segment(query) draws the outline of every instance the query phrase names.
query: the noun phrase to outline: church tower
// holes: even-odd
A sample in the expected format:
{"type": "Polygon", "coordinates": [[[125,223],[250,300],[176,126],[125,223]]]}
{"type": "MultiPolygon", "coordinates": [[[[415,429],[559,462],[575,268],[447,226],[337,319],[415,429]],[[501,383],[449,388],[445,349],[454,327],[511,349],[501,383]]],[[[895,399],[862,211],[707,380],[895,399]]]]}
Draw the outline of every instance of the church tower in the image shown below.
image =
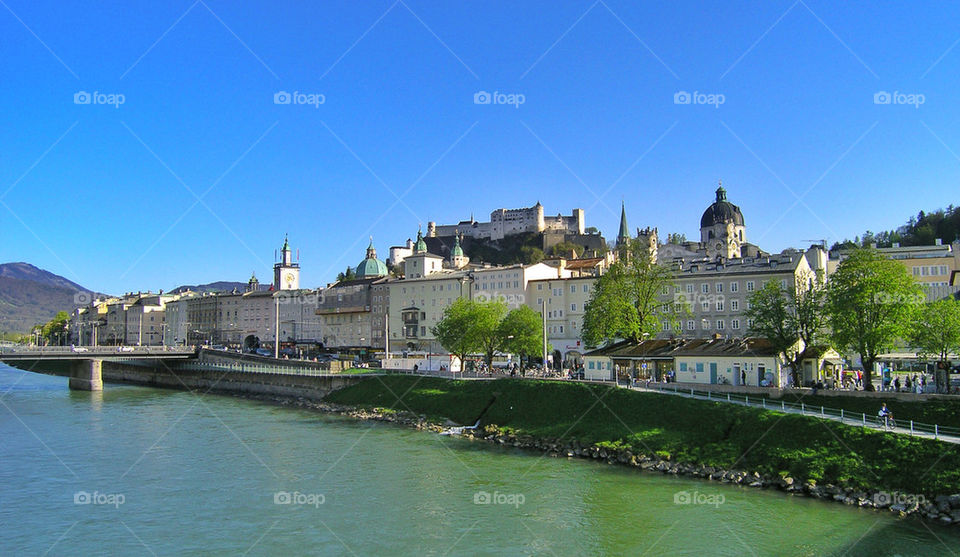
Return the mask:
{"type": "Polygon", "coordinates": [[[701,247],[706,250],[707,256],[712,259],[723,258],[723,259],[740,258],[742,249],[746,242],[744,219],[740,208],[727,200],[726,191],[720,182],[716,191],[716,201],[706,209],[701,219],[701,247]]]}
{"type": "Polygon", "coordinates": [[[299,264],[293,261],[292,254],[287,237],[285,235],[285,240],[281,252],[281,257],[280,261],[274,265],[274,290],[292,290],[299,289],[299,277],[300,273],[299,264]]]}

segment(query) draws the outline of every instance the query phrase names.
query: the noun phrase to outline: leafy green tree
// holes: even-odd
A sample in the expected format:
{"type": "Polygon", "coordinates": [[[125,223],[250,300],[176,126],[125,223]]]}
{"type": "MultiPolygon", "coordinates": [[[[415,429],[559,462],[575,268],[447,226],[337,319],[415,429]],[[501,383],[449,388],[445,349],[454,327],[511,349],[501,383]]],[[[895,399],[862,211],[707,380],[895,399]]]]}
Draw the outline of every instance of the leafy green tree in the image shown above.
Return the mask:
{"type": "Polygon", "coordinates": [[[748,320],[753,320],[748,333],[767,339],[771,344],[791,364],[793,384],[799,386],[799,371],[804,348],[815,345],[823,339],[826,319],[824,309],[826,295],[822,278],[816,275],[804,284],[795,284],[786,289],[782,288],[779,281],[773,280],[767,282],[749,297],[749,307],[744,314],[748,320]]]}
{"type": "Polygon", "coordinates": [[[827,314],[835,345],[859,353],[864,369],[864,390],[873,390],[872,373],[879,354],[892,349],[896,340],[906,337],[914,314],[924,297],[922,291],[901,263],[888,259],[874,249],[859,249],[850,253],[849,257],[840,263],[835,273],[831,276],[827,291],[827,314]]]}
{"type": "Polygon", "coordinates": [[[41,336],[50,344],[59,343],[65,336],[66,328],[66,324],[69,319],[69,314],[65,311],[60,311],[49,321],[41,326],[41,336]]]}
{"type": "Polygon", "coordinates": [[[476,301],[463,298],[459,298],[444,310],[444,317],[431,330],[443,348],[460,359],[461,365],[465,365],[466,357],[473,353],[483,353],[488,366],[492,363],[493,354],[500,349],[502,342],[499,329],[500,324],[507,312],[507,305],[501,301],[476,301]]]}
{"type": "Polygon", "coordinates": [[[541,248],[530,246],[522,246],[519,250],[516,262],[526,264],[535,264],[540,262],[544,259],[545,255],[541,248]]]}
{"type": "Polygon", "coordinates": [[[671,328],[675,328],[678,322],[678,313],[671,302],[662,298],[664,291],[673,292],[673,274],[671,269],[653,262],[647,246],[633,239],[621,252],[621,256],[596,282],[585,309],[583,328],[583,338],[588,346],[599,346],[618,339],[627,339],[638,342],[661,331],[664,323],[668,323],[671,328]]]}
{"type": "Polygon", "coordinates": [[[529,307],[524,305],[510,311],[499,325],[499,333],[503,342],[502,349],[507,352],[518,354],[522,369],[528,356],[535,354],[540,354],[543,348],[543,332],[540,314],[529,307]]]}
{"type": "Polygon", "coordinates": [[[348,266],[344,272],[339,273],[337,277],[337,281],[343,281],[352,280],[356,278],[356,274],[352,268],[348,266]]]}
{"type": "Polygon", "coordinates": [[[551,249],[551,254],[557,256],[569,256],[571,252],[575,253],[578,257],[582,255],[584,251],[584,247],[569,241],[564,241],[554,245],[551,249]]]}
{"type": "Polygon", "coordinates": [[[949,357],[950,353],[960,353],[960,301],[950,298],[927,304],[917,312],[916,319],[911,332],[910,339],[912,346],[921,354],[925,356],[935,356],[939,364],[938,371],[935,376],[939,392],[947,385],[947,372],[950,361],[949,357]]]}
{"type": "Polygon", "coordinates": [[[502,349],[505,338],[501,336],[500,326],[507,313],[507,306],[505,302],[497,300],[474,302],[475,306],[472,315],[472,334],[477,338],[483,352],[487,366],[491,368],[494,353],[502,349]]]}

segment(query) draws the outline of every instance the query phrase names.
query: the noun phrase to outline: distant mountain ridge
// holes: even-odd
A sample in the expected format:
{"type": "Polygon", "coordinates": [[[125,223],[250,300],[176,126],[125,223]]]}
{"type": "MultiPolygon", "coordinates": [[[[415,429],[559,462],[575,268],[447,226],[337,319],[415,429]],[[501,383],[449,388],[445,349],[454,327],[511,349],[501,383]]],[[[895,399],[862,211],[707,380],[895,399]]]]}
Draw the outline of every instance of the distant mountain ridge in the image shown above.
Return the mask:
{"type": "Polygon", "coordinates": [[[23,262],[14,262],[10,263],[0,264],[0,277],[4,277],[30,281],[46,285],[69,289],[75,291],[88,291],[84,287],[63,277],[37,267],[31,264],[23,262]]]}
{"type": "Polygon", "coordinates": [[[228,281],[217,281],[215,282],[197,285],[182,285],[170,291],[169,294],[179,294],[187,291],[191,291],[200,293],[219,292],[230,292],[235,289],[240,292],[244,292],[247,286],[247,283],[228,281]]]}
{"type": "Polygon", "coordinates": [[[23,262],[0,264],[0,332],[13,332],[24,333],[29,332],[34,325],[48,321],[55,316],[58,311],[71,311],[81,305],[89,303],[91,296],[88,289],[63,277],[23,262]]]}

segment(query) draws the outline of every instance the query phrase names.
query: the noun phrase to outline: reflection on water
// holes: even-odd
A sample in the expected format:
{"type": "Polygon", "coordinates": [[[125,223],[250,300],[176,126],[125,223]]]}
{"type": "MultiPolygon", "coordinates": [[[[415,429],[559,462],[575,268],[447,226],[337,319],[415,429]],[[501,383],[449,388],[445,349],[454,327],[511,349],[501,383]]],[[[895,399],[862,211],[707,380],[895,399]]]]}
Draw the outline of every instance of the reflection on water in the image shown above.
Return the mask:
{"type": "Polygon", "coordinates": [[[65,378],[28,374],[0,365],[0,524],[4,525],[0,554],[112,554],[295,554],[498,555],[502,554],[729,555],[940,555],[960,546],[960,531],[783,494],[650,474],[586,461],[560,459],[373,423],[365,423],[241,399],[109,384],[99,393],[68,391],[65,378]]]}

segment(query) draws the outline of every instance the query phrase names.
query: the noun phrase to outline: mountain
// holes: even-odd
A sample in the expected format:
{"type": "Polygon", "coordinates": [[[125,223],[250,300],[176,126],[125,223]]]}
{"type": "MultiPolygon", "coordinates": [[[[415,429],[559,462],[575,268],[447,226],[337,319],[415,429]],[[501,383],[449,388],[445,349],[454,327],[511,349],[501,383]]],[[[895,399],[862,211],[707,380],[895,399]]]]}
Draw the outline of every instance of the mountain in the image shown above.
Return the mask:
{"type": "Polygon", "coordinates": [[[38,268],[26,262],[0,264],[0,332],[29,332],[34,325],[48,321],[59,311],[69,311],[90,301],[89,291],[80,285],[60,276],[38,268]]]}
{"type": "Polygon", "coordinates": [[[15,262],[13,263],[0,264],[0,277],[10,278],[30,281],[44,285],[57,287],[77,291],[86,291],[87,289],[61,276],[57,275],[24,262],[15,262]]]}
{"type": "Polygon", "coordinates": [[[247,287],[247,283],[227,281],[218,281],[215,282],[197,285],[185,285],[177,287],[169,292],[171,294],[178,294],[189,290],[190,291],[201,293],[208,292],[230,292],[235,289],[243,293],[247,287]]]}

